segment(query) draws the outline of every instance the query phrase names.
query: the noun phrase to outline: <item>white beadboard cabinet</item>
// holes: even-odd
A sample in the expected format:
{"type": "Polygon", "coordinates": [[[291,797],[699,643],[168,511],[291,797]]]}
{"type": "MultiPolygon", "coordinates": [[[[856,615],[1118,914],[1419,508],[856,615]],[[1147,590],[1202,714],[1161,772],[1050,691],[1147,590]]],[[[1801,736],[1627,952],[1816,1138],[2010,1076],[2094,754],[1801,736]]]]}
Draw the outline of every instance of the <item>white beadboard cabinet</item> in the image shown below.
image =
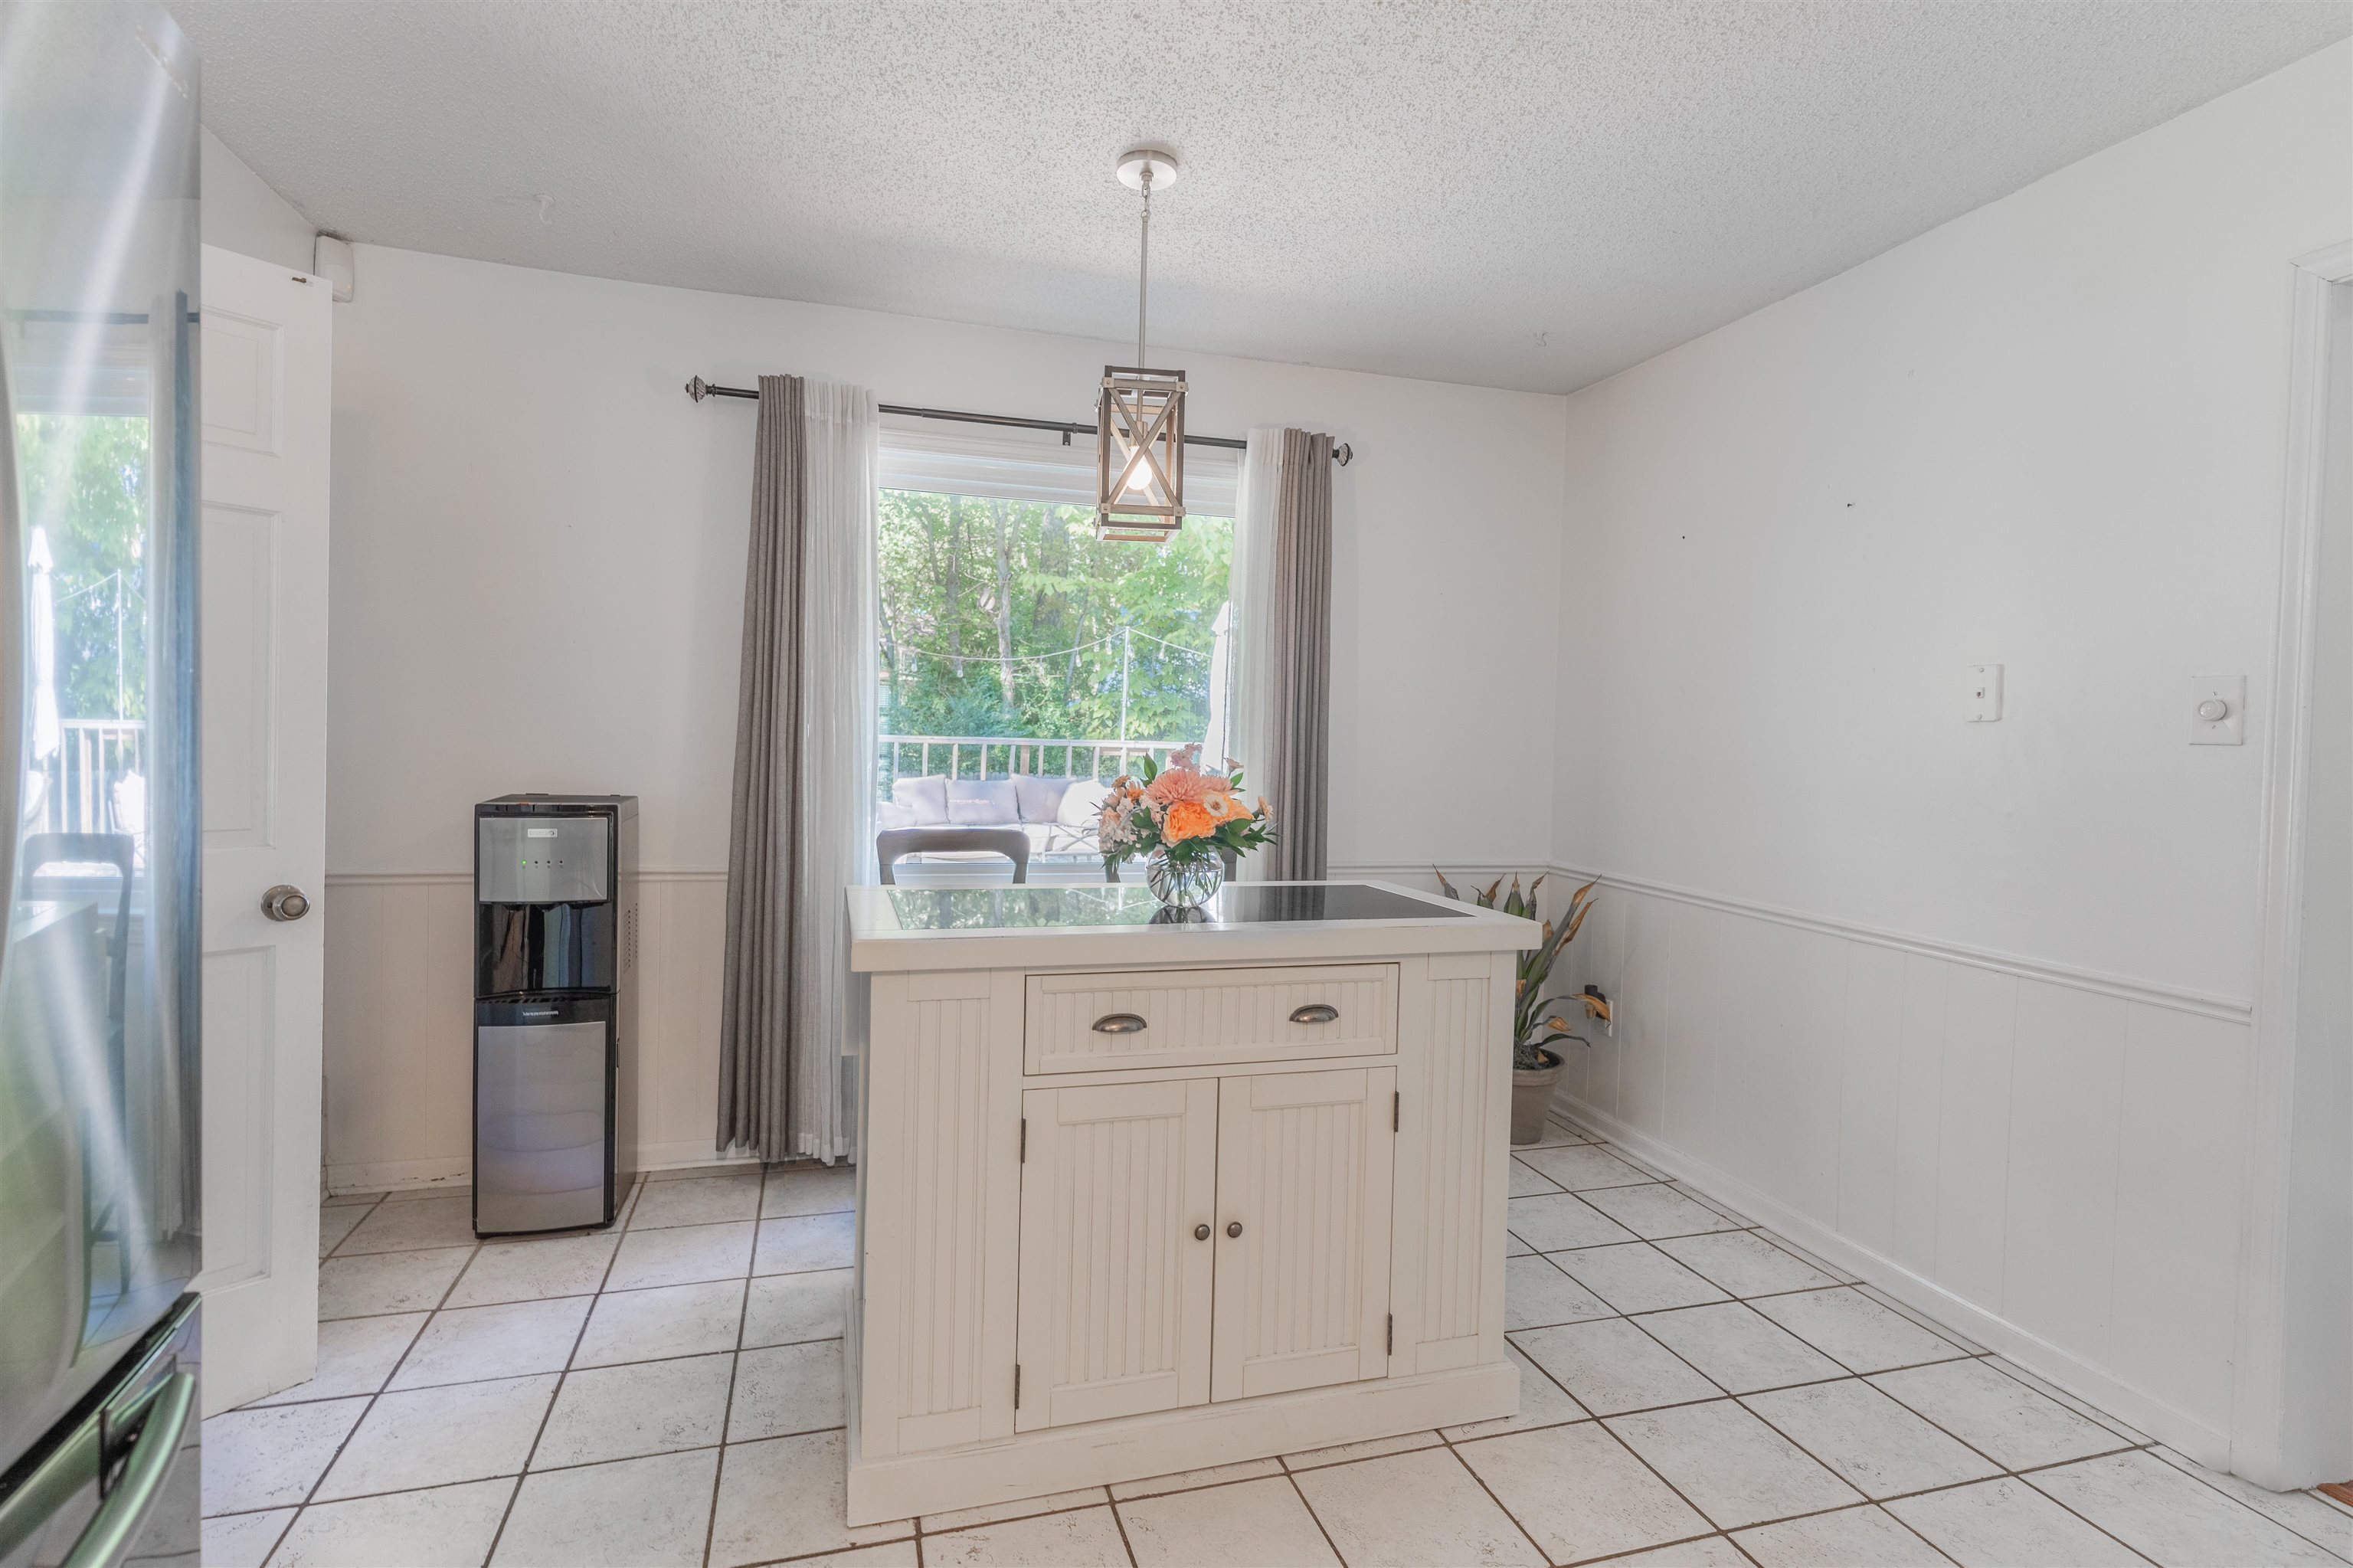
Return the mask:
{"type": "Polygon", "coordinates": [[[851,888],[852,962],[865,996],[858,1248],[851,1314],[849,1516],[865,1524],[1512,1414],[1518,1384],[1502,1337],[1513,956],[1536,937],[1529,923],[1380,884],[1267,884],[1229,889],[1210,922],[1155,926],[1143,888],[851,888]]]}

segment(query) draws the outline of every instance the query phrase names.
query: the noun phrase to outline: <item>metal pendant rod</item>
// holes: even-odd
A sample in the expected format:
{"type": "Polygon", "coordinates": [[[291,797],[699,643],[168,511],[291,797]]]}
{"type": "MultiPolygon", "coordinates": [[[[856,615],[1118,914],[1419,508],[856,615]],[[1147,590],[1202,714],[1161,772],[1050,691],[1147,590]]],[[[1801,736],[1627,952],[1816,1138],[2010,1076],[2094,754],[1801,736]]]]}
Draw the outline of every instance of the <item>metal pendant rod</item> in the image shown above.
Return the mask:
{"type": "Polygon", "coordinates": [[[1139,366],[1146,366],[1146,309],[1148,293],[1149,227],[1153,166],[1147,162],[1141,172],[1142,186],[1142,210],[1139,270],[1138,323],[1135,365],[1139,366]]]}
{"type": "MultiPolygon", "coordinates": [[[[1059,432],[1066,436],[1096,436],[1099,429],[1093,424],[1060,421],[923,407],[879,404],[879,412],[889,415],[1000,427],[1059,432]]],[[[699,402],[710,397],[757,401],[757,389],[713,385],[696,376],[683,388],[691,399],[699,402]]],[[[1242,440],[1187,433],[1183,438],[1187,444],[1244,451],[1248,443],[1242,440]]],[[[1333,448],[1334,461],[1345,467],[1353,460],[1352,447],[1341,442],[1333,448]]]]}

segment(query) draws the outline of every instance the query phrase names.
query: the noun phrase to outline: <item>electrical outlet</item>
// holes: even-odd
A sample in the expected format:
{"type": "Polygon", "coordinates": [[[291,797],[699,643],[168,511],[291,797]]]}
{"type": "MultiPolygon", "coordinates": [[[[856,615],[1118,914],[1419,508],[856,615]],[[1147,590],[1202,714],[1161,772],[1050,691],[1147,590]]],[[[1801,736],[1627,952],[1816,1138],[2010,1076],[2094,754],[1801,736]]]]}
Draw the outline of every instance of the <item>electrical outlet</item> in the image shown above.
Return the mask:
{"type": "Polygon", "coordinates": [[[2190,713],[2190,745],[2236,746],[2244,744],[2244,716],[2246,676],[2194,676],[2189,700],[2190,713]]]}
{"type": "Polygon", "coordinates": [[[1964,693],[1964,717],[1968,722],[1996,722],[2001,718],[2003,665],[1997,663],[1968,666],[1964,693]]]}

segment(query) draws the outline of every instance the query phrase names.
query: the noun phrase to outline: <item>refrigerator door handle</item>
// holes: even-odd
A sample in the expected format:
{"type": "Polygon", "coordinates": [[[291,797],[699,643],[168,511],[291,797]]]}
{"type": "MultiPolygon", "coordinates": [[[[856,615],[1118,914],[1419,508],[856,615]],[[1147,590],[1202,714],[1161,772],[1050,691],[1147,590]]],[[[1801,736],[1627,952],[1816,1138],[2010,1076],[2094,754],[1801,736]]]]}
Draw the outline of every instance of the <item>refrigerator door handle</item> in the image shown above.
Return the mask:
{"type": "Polygon", "coordinates": [[[119,1481],[60,1568],[117,1568],[134,1542],[164,1492],[195,1406],[197,1381],[193,1373],[180,1370],[163,1382],[150,1398],[148,1411],[119,1481]]]}

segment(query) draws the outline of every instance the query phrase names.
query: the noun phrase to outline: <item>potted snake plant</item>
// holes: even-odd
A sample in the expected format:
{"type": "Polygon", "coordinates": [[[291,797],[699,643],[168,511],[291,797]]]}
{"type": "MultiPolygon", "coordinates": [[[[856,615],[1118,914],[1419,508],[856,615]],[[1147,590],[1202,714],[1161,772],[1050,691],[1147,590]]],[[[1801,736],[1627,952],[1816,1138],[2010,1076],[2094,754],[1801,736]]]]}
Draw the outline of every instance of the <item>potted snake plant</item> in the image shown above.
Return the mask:
{"type": "MultiPolygon", "coordinates": [[[[1543,920],[1540,946],[1519,954],[1513,1032],[1514,1066],[1511,1140],[1514,1145],[1540,1142],[1556,1086],[1566,1062],[1549,1046],[1567,1041],[1589,1046],[1589,1042],[1573,1031],[1572,1012],[1577,1025],[1592,1020],[1611,1021],[1610,1003],[1594,989],[1546,997],[1554,966],[1594,906],[1593,882],[1577,889],[1558,925],[1543,920]]],[[[1500,876],[1484,890],[1472,889],[1477,905],[1531,919],[1538,918],[1537,894],[1546,876],[1538,874],[1524,892],[1515,874],[1506,893],[1500,876]]],[[[1446,896],[1460,901],[1461,895],[1440,871],[1436,875],[1446,896]]]]}

